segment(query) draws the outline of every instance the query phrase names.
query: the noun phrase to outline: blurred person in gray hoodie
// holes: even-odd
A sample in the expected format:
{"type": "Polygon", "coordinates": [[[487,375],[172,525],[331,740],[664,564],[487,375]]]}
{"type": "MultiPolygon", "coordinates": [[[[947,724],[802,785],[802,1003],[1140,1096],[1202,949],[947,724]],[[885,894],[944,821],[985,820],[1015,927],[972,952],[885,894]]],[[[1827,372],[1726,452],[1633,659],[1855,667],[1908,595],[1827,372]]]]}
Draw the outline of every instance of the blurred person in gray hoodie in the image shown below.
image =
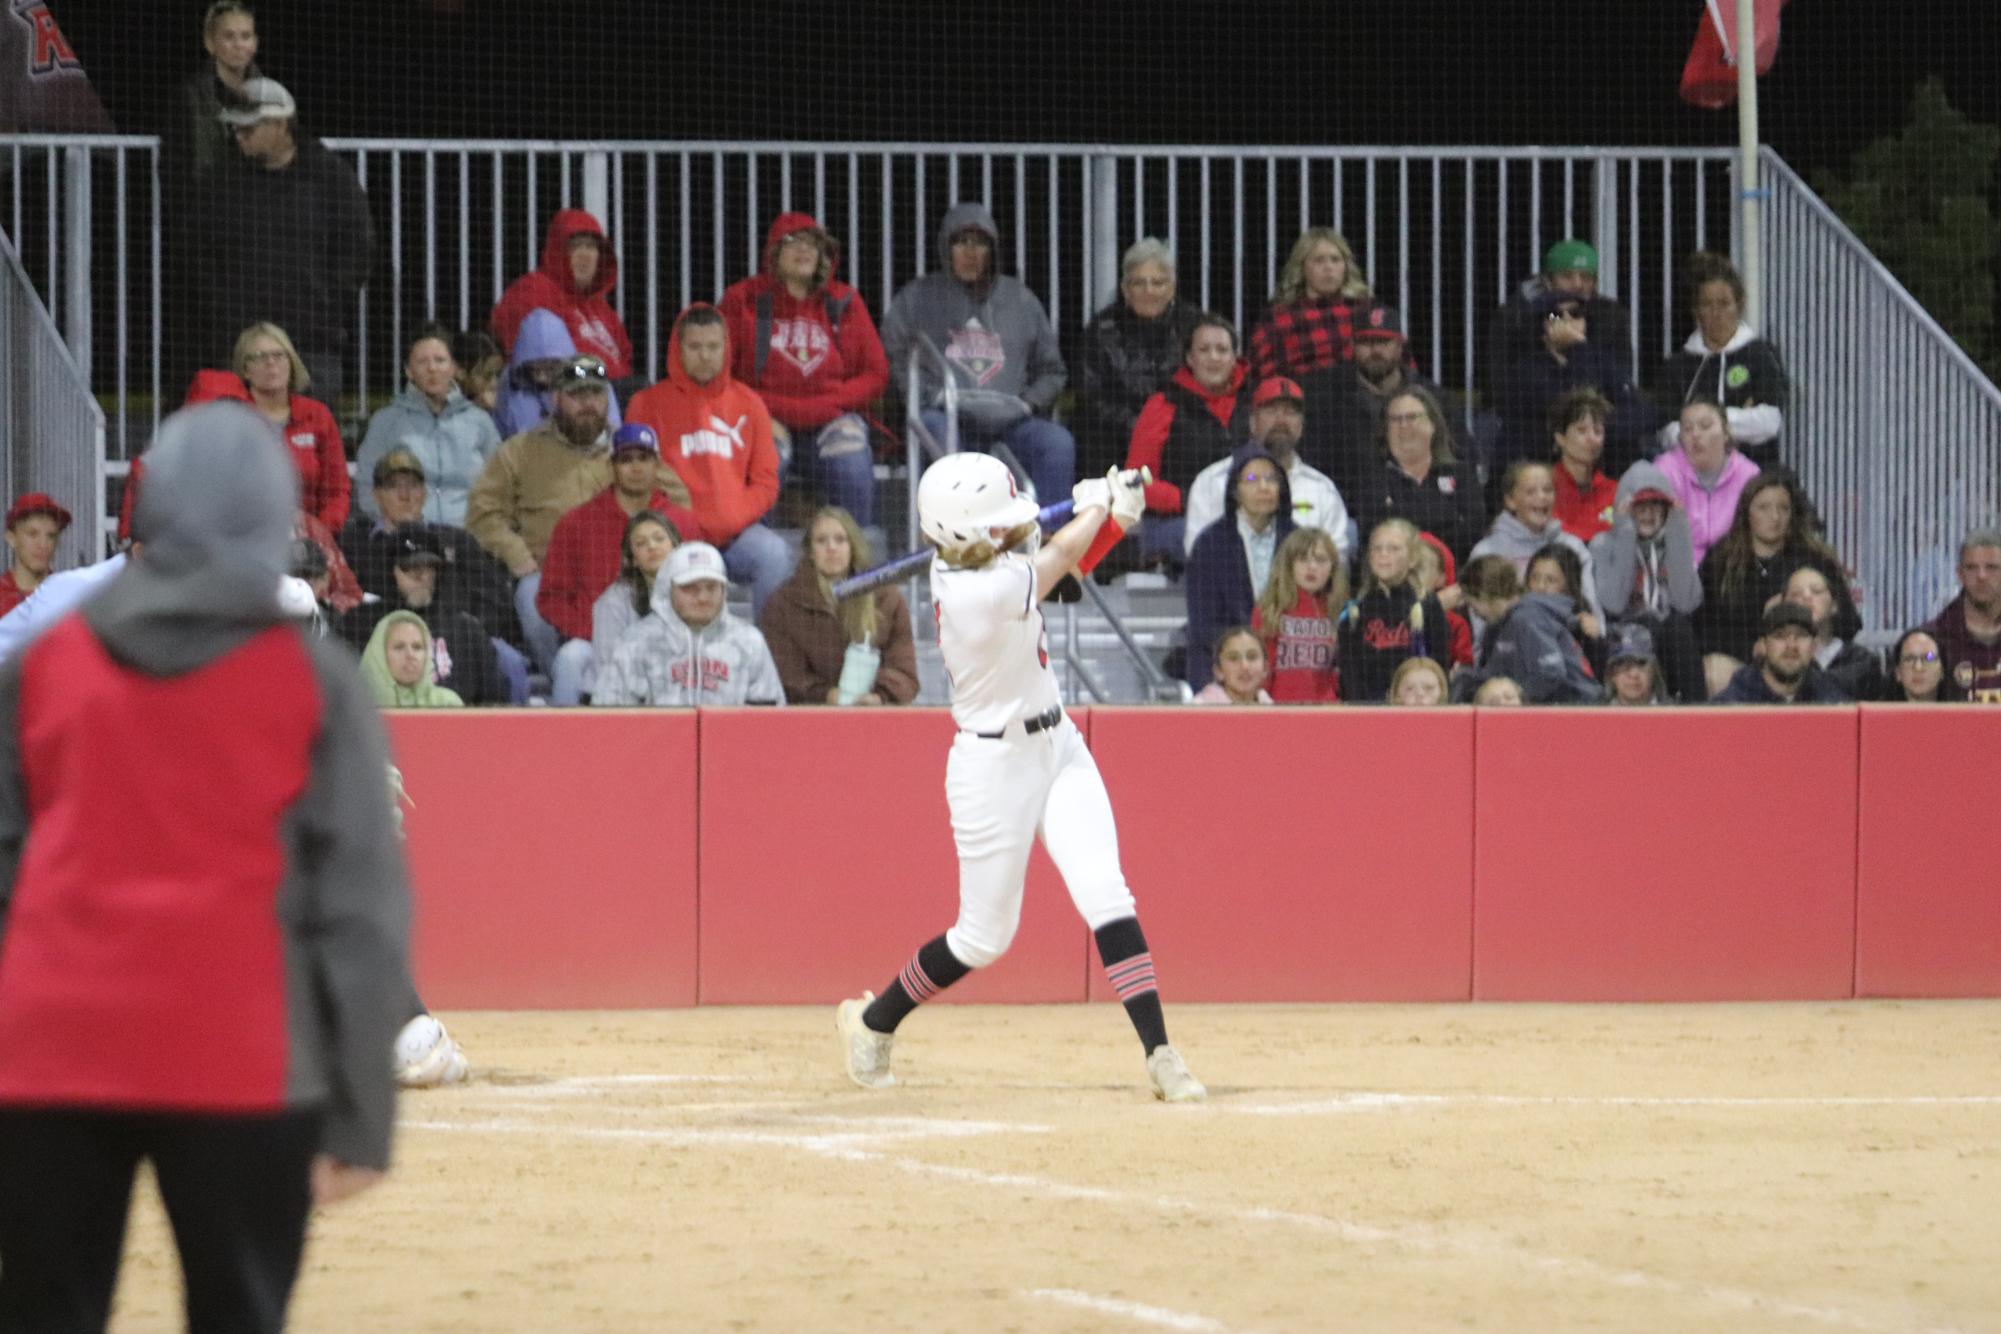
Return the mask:
{"type": "Polygon", "coordinates": [[[278,1330],[298,1270],[310,1210],[364,1190],[388,1170],[396,1092],[388,1053],[410,1004],[408,878],[382,787],[388,747],[349,651],[294,624],[280,602],[299,483],[274,427],[247,406],[217,401],[174,414],[163,424],[133,521],[144,549],[0,670],[0,1330],[98,1329],[108,1321],[134,1178],[141,1160],[151,1162],[181,1257],[189,1327],[278,1330]]]}
{"type": "MultiPolygon", "coordinates": [[[[978,450],[1003,443],[1029,473],[1038,497],[1051,503],[1068,494],[1074,481],[1076,446],[1069,430],[1048,416],[1068,377],[1055,332],[1041,301],[1018,279],[998,272],[999,233],[990,211],[979,203],[960,203],[947,212],[936,236],[940,269],[913,280],[895,295],[881,332],[894,380],[907,375],[912,348],[921,336],[929,339],[943,356],[956,383],[961,446],[978,450]]],[[[944,440],[943,382],[934,359],[919,358],[924,423],[935,439],[944,440]]]]}
{"type": "Polygon", "coordinates": [[[605,707],[708,707],[759,704],[782,705],[785,691],[763,634],[727,610],[728,578],[721,553],[709,543],[696,541],[677,546],[654,578],[650,612],[623,632],[607,663],[600,663],[590,703],[605,707]]]}

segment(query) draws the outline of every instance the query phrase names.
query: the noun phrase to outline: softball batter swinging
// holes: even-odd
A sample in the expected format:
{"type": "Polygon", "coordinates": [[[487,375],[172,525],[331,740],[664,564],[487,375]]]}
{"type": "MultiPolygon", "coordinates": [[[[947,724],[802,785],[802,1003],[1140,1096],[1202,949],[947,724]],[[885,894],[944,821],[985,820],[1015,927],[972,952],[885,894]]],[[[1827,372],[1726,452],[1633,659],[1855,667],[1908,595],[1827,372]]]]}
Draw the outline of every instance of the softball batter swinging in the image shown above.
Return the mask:
{"type": "Polygon", "coordinates": [[[1008,467],[988,454],[956,453],[933,463],[921,480],[917,504],[923,531],[937,549],[929,579],[958,730],[948,758],[946,788],[960,870],[960,909],[953,927],[922,946],[879,997],[869,992],[838,1005],[837,1020],[848,1077],[863,1087],[892,1086],[890,1059],[894,1030],[918,1005],[1006,953],[1018,926],[1027,862],[1038,833],[1096,941],[1102,962],[1145,1048],[1147,1070],[1155,1096],[1170,1102],[1202,1101],[1207,1092],[1168,1041],[1153,963],[1119,864],[1116,829],[1106,788],[1080,733],[1061,709],[1057,683],[1050,669],[1040,600],[1074,567],[1086,572],[1138,520],[1144,505],[1141,483],[1117,471],[1077,486],[1073,519],[1038,545],[1037,503],[1017,493],[1008,467]]]}

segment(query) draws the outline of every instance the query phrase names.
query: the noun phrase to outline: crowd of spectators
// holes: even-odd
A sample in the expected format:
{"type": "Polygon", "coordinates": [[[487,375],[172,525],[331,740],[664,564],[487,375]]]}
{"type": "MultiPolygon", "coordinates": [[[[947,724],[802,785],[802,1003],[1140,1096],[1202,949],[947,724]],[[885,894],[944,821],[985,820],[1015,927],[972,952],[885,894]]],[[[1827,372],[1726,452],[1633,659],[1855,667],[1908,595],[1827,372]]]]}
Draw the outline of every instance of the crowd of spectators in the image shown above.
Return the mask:
{"type": "MultiPolygon", "coordinates": [[[[1125,251],[1115,300],[1066,336],[1005,262],[1000,227],[983,203],[955,203],[935,227],[936,267],[897,290],[879,330],[863,296],[838,278],[842,240],[805,212],[771,219],[757,270],[677,314],[662,366],[640,365],[615,301],[620,258],[612,235],[585,209],[554,213],[536,266],[509,283],[481,329],[418,328],[404,348],[404,387],[366,420],[351,473],[339,423],[350,325],[375,247],[367,195],[349,167],[303,130],[293,95],[259,66],[254,16],[240,0],[219,0],[203,20],[208,61],[185,87],[186,124],[167,157],[189,368],[189,400],[238,397],[274,423],[302,481],[293,571],[313,586],[328,627],[353,642],[380,697],[400,704],[773,702],[870,706],[910,702],[918,692],[911,610],[893,587],[840,603],[831,588],[883,552],[874,463],[905,429],[959,445],[1000,454],[1035,493],[1051,499],[1115,463],[1152,472],[1139,537],[1100,568],[1101,579],[1146,567],[1184,587],[1188,614],[1182,675],[1204,702],[1681,703],[1842,699],[2001,700],[2001,533],[1975,531],[1960,549],[1961,594],[1883,660],[1862,643],[1848,572],[1783,456],[1790,386],[1780,351],[1743,320],[1744,283],[1725,257],[1700,253],[1685,266],[1689,338],[1658,368],[1635,366],[1628,313],[1598,286],[1598,254],[1582,239],[1561,239],[1488,324],[1479,396],[1449,396],[1416,364],[1403,314],[1376,298],[1355,248],[1330,226],[1303,231],[1250,333],[1182,298],[1172,249],[1145,237],[1125,251]],[[921,420],[902,423],[891,379],[917,367],[921,420]],[[795,547],[778,518],[788,491],[808,519],[795,547]],[[749,621],[727,610],[729,582],[748,586],[749,621]]],[[[23,495],[8,512],[0,613],[37,593],[71,514],[48,495],[23,495]]],[[[142,460],[125,486],[124,517],[145,481],[142,460]]]]}

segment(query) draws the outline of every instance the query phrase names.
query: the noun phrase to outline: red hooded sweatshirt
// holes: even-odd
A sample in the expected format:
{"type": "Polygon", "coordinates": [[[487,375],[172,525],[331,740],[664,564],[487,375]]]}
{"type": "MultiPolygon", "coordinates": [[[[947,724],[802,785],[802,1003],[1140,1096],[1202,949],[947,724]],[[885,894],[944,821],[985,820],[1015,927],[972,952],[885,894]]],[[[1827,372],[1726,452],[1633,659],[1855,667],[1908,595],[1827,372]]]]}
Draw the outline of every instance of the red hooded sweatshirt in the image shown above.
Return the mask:
{"type": "Polygon", "coordinates": [[[876,326],[862,298],[852,287],[835,279],[838,251],[829,260],[826,280],[802,298],[794,298],[775,272],[777,251],[785,237],[800,231],[824,232],[809,214],[779,214],[768,230],[761,273],[731,285],[718,305],[727,322],[733,350],[733,373],[738,381],[759,391],[772,417],[790,428],[808,430],[820,427],[842,413],[863,410],[887,387],[890,372],[876,326]]]}
{"type": "Polygon", "coordinates": [[[691,505],[715,546],[725,546],[770,510],[779,492],[779,460],[773,441],[771,418],[758,394],[734,380],[726,324],[723,368],[706,384],[696,384],[681,364],[681,335],[691,313],[715,309],[701,302],[686,308],[676,319],[666,358],[666,378],[635,396],[626,408],[626,421],[649,425],[657,434],[664,459],[689,488],[691,505]]]}
{"type": "Polygon", "coordinates": [[[509,286],[489,317],[492,330],[505,352],[511,357],[520,324],[531,309],[548,309],[564,319],[579,354],[597,356],[605,363],[608,375],[616,382],[632,373],[632,347],[622,320],[604,297],[615,286],[619,263],[602,228],[588,210],[566,209],[556,213],[550,223],[538,269],[521,276],[509,286]],[[578,291],[571,275],[569,243],[580,234],[598,238],[601,260],[588,290],[578,291]]]}

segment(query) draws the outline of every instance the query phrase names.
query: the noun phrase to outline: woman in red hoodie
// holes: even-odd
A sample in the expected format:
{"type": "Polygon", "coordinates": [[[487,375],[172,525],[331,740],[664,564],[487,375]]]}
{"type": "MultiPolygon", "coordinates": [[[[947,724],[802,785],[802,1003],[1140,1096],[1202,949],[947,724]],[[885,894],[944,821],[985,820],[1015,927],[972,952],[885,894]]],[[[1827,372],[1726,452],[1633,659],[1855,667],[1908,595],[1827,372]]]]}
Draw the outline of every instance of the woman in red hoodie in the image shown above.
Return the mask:
{"type": "Polygon", "coordinates": [[[1274,554],[1271,574],[1250,622],[1263,641],[1270,672],[1267,689],[1276,703],[1333,703],[1339,701],[1335,620],[1348,600],[1347,575],[1332,536],[1319,528],[1301,527],[1288,534],[1274,554]]]}
{"type": "Polygon", "coordinates": [[[759,393],[773,420],[775,434],[788,441],[800,476],[809,471],[823,503],[845,509],[865,528],[873,522],[875,490],[867,408],[888,387],[890,372],[878,333],[866,304],[855,290],[835,277],[840,254],[838,241],[806,213],[784,213],[768,229],[761,273],[731,285],[718,305],[729,330],[735,379],[759,393]]]}
{"type": "Polygon", "coordinates": [[[521,322],[532,309],[547,309],[559,316],[569,328],[577,353],[598,356],[614,383],[632,376],[632,347],[622,320],[604,297],[617,283],[618,260],[599,222],[585,209],[563,209],[550,222],[538,268],[511,282],[491,314],[490,325],[503,350],[511,357],[521,322]]]}
{"type": "Polygon", "coordinates": [[[655,432],[663,459],[689,488],[690,505],[713,544],[721,550],[731,579],[752,584],[754,616],[762,610],[766,598],[790,576],[794,560],[791,544],[760,522],[776,501],[779,489],[779,463],[769,415],[759,395],[732,377],[729,334],[721,313],[704,302],[687,307],[676,320],[669,342],[665,379],[633,397],[626,410],[626,422],[646,425],[655,432]]]}
{"type": "Polygon", "coordinates": [[[1230,455],[1248,436],[1249,397],[1242,393],[1247,371],[1240,359],[1236,328],[1221,315],[1204,313],[1189,332],[1183,363],[1164,388],[1147,399],[1135,424],[1125,465],[1126,469],[1149,468],[1154,479],[1146,488],[1147,511],[1154,516],[1140,531],[1144,556],[1184,550],[1183,491],[1206,466],[1230,455]]]}

